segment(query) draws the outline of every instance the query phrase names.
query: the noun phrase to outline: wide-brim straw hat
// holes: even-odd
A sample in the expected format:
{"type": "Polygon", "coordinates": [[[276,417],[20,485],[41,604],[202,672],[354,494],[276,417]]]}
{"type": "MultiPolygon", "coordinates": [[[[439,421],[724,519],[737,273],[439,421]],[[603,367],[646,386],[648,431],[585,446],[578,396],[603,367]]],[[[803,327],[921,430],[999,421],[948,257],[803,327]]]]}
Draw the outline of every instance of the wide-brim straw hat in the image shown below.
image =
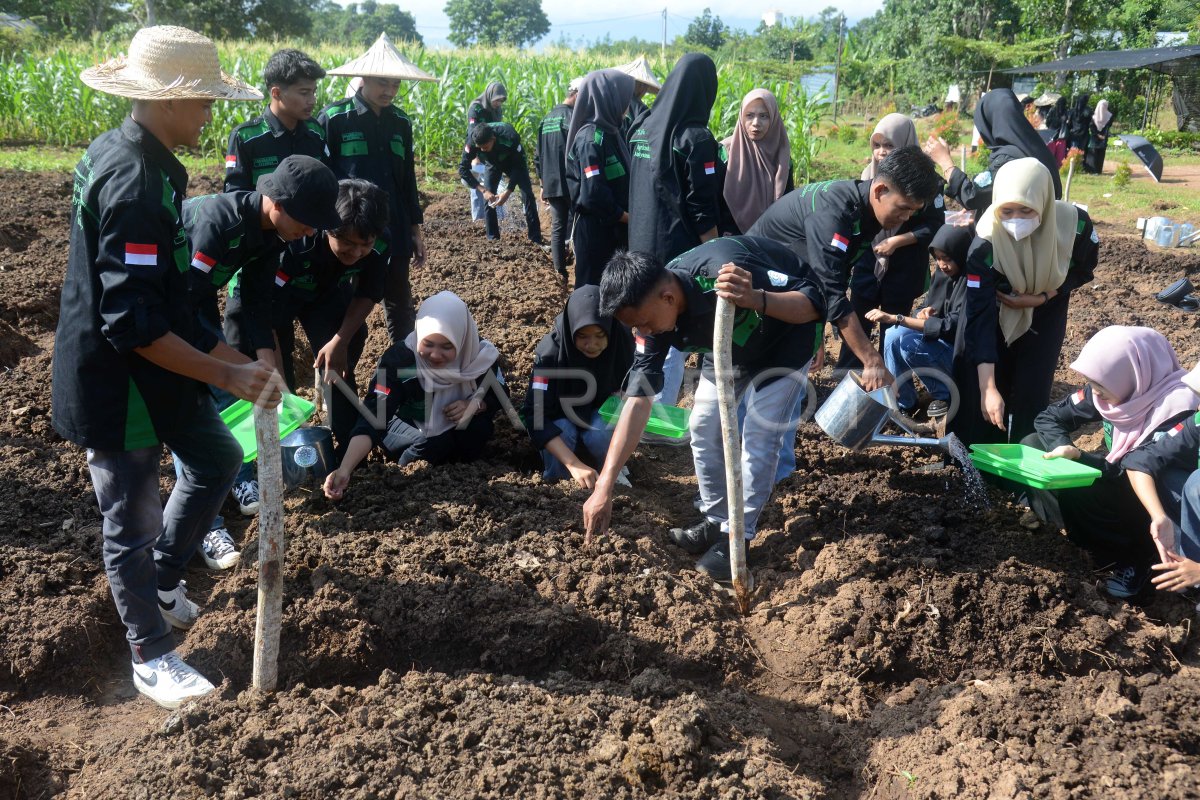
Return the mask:
{"type": "Polygon", "coordinates": [[[131,41],[128,53],[82,71],[80,79],[88,86],[104,93],[127,98],[145,100],[202,99],[257,100],[264,98],[261,91],[221,71],[216,46],[210,39],[189,29],[175,26],[153,26],[138,30],[131,41]]]}
{"type": "Polygon", "coordinates": [[[1038,107],[1044,107],[1053,106],[1061,98],[1062,94],[1047,92],[1034,100],[1034,105],[1038,107]]]}
{"type": "Polygon", "coordinates": [[[327,72],[327,75],[359,77],[370,77],[405,80],[438,82],[438,78],[424,71],[400,53],[392,43],[386,33],[382,33],[376,41],[363,55],[327,72]]]}
{"type": "Polygon", "coordinates": [[[616,68],[633,77],[638,84],[649,92],[656,93],[660,91],[662,87],[651,69],[646,57],[643,55],[629,63],[616,68]]]}

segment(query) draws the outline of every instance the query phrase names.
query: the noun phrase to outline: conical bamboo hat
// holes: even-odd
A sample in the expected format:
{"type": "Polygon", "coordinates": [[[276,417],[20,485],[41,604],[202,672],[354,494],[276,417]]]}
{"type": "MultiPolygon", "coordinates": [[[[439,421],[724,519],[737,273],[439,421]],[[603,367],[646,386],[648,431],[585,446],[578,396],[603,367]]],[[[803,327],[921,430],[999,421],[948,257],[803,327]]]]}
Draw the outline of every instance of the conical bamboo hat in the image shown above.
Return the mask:
{"type": "Polygon", "coordinates": [[[616,68],[633,77],[635,81],[652,93],[657,93],[662,89],[661,85],[657,80],[644,54],[628,64],[616,68]]]}
{"type": "Polygon", "coordinates": [[[392,43],[386,33],[381,33],[380,37],[363,55],[327,72],[327,75],[361,77],[373,77],[406,80],[437,82],[437,78],[422,70],[400,53],[392,43]]]}

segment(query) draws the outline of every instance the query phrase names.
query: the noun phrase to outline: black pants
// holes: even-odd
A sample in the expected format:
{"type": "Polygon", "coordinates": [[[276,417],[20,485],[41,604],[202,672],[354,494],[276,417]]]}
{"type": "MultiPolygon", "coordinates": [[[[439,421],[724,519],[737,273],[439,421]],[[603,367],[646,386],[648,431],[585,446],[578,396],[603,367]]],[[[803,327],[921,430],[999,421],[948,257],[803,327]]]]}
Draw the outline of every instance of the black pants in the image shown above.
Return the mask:
{"type": "Polygon", "coordinates": [[[410,276],[411,246],[406,246],[392,251],[388,264],[384,295],[382,303],[388,335],[392,344],[404,340],[415,328],[415,312],[411,289],[410,276]]]}
{"type": "Polygon", "coordinates": [[[626,226],[619,223],[610,225],[601,221],[593,215],[576,212],[574,219],[572,239],[575,259],[575,288],[585,285],[599,285],[602,274],[609,260],[618,249],[625,247],[627,239],[626,226]]]}
{"type": "MultiPolygon", "coordinates": [[[[310,344],[312,357],[331,340],[341,326],[351,299],[350,287],[343,287],[322,296],[310,296],[298,291],[290,292],[283,302],[277,300],[272,324],[281,349],[282,370],[288,385],[293,391],[297,388],[292,354],[294,349],[294,321],[298,320],[310,344]]],[[[327,393],[330,425],[336,440],[339,456],[348,444],[350,431],[359,416],[354,403],[339,387],[335,386],[327,393]]],[[[357,398],[357,388],[354,372],[364,347],[367,335],[367,327],[364,323],[352,338],[347,347],[347,365],[346,388],[357,398]]]]}
{"type": "Polygon", "coordinates": [[[565,275],[567,260],[567,245],[571,230],[572,217],[570,200],[566,197],[547,197],[546,202],[550,205],[551,217],[551,249],[553,264],[556,270],[565,275]]]}
{"type": "Polygon", "coordinates": [[[1006,415],[1012,416],[1012,441],[1019,441],[1034,431],[1033,419],[1049,405],[1053,381],[1065,335],[1069,303],[1069,292],[1056,296],[1047,303],[1034,309],[1031,328],[1011,344],[1005,345],[1002,336],[998,344],[998,362],[995,369],[997,386],[1005,402],[1006,415]]]}
{"type": "MultiPolygon", "coordinates": [[[[927,249],[914,245],[897,249],[889,260],[889,267],[881,281],[873,274],[876,261],[873,251],[868,250],[852,269],[850,285],[850,301],[864,332],[869,337],[875,324],[867,320],[865,315],[870,309],[879,308],[889,314],[910,314],[915,301],[926,289],[929,272],[929,258],[927,249]]],[[[862,367],[861,361],[843,341],[834,369],[858,369],[862,367]]],[[[882,352],[885,333],[892,325],[880,324],[878,348],[882,352]]]]}
{"type": "MultiPolygon", "coordinates": [[[[520,190],[524,209],[524,213],[530,241],[541,244],[542,240],[537,204],[527,167],[522,163],[515,167],[508,175],[510,189],[514,186],[520,190]]],[[[486,231],[489,239],[501,238],[496,209],[488,207],[485,216],[486,231]]],[[[489,165],[485,173],[485,181],[488,191],[496,194],[501,178],[501,172],[489,165]]]]}
{"type": "Polygon", "coordinates": [[[390,421],[384,439],[384,448],[388,455],[404,465],[418,461],[426,461],[435,465],[448,463],[474,461],[480,457],[493,434],[495,409],[486,406],[462,429],[454,428],[432,437],[425,437],[416,426],[416,421],[394,418],[390,421]]]}

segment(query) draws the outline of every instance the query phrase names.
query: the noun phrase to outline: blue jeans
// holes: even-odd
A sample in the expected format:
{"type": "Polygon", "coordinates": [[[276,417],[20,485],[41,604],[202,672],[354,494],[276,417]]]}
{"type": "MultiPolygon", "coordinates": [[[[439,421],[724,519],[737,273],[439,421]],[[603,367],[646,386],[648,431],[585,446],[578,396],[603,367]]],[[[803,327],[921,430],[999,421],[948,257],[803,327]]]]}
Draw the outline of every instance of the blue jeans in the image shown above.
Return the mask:
{"type": "Polygon", "coordinates": [[[671,347],[668,352],[663,367],[664,379],[663,390],[656,396],[655,401],[668,405],[676,405],[681,388],[685,370],[685,365],[688,354],[671,347]]]}
{"type": "MultiPolygon", "coordinates": [[[[582,428],[566,418],[555,420],[548,423],[558,429],[560,438],[573,453],[581,441],[598,466],[602,468],[607,455],[614,429],[608,428],[606,423],[596,411],[589,421],[590,428],[582,428]]],[[[542,452],[544,467],[543,480],[554,481],[570,478],[570,474],[566,467],[545,448],[542,452]]]]}
{"type": "Polygon", "coordinates": [[[87,451],[88,465],[103,521],[103,559],[113,597],[135,660],[144,662],[175,649],[170,627],[160,615],[157,590],[175,588],[233,484],[243,452],[220,418],[211,403],[205,403],[187,429],[164,440],[179,460],[179,477],[164,509],[159,502],[159,465],[161,445],[129,451],[87,451]]]}
{"type": "Polygon", "coordinates": [[[918,399],[911,372],[916,371],[934,399],[949,401],[951,396],[949,386],[930,373],[936,371],[949,378],[953,364],[953,346],[941,340],[926,340],[921,332],[897,324],[886,331],[883,350],[884,365],[897,379],[897,400],[902,409],[911,410],[917,406],[918,399]]]}
{"type": "Polygon", "coordinates": [[[1165,489],[1169,497],[1162,497],[1164,508],[1173,520],[1178,520],[1181,533],[1178,550],[1181,556],[1200,562],[1200,470],[1192,471],[1182,482],[1183,474],[1181,470],[1168,470],[1166,474],[1158,478],[1160,493],[1165,489]],[[1179,514],[1175,514],[1175,503],[1178,503],[1179,514]]]}

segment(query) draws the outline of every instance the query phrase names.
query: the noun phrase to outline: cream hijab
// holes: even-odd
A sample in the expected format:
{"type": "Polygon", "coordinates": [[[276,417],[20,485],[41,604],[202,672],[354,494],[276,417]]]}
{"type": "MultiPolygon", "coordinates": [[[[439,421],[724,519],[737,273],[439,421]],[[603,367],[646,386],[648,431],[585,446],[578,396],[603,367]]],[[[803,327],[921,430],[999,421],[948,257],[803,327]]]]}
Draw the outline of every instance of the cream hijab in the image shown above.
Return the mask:
{"type": "Polygon", "coordinates": [[[722,142],[728,153],[728,170],[723,195],[739,230],[748,231],[767,208],[785,192],[791,167],[790,145],[785,125],[780,117],[777,98],[767,89],[753,89],[743,98],[737,123],[731,136],[722,142]],[[742,117],[747,107],[756,100],[762,101],[770,119],[765,137],[760,141],[751,140],[744,130],[742,117]]]}
{"type": "MultiPolygon", "coordinates": [[[[876,135],[881,135],[892,144],[893,149],[919,145],[915,125],[908,116],[897,113],[891,113],[882,118],[878,123],[872,133],[871,139],[876,135]]],[[[873,180],[876,176],[876,164],[873,155],[861,175],[860,180],[873,180]]]]}
{"type": "MultiPolygon", "coordinates": [[[[993,267],[1005,276],[1017,293],[1032,294],[1058,289],[1063,283],[1070,265],[1079,211],[1070,203],[1055,200],[1053,183],[1048,169],[1037,158],[1022,158],[1005,163],[995,174],[992,205],[983,213],[977,226],[977,236],[992,243],[993,267]],[[1041,221],[1034,233],[1018,243],[1002,226],[999,217],[999,206],[1013,201],[1038,211],[1041,221]]],[[[1033,308],[1015,309],[1001,305],[999,315],[1001,329],[1006,342],[1011,344],[1031,327],[1033,308]]]]}
{"type": "Polygon", "coordinates": [[[476,390],[476,381],[491,369],[498,357],[498,352],[491,342],[480,339],[477,325],[464,302],[452,292],[443,291],[425,300],[418,311],[414,331],[407,336],[404,343],[416,356],[417,375],[422,387],[431,399],[427,398],[425,423],[420,428],[425,437],[436,436],[456,426],[446,417],[445,407],[451,403],[473,396],[476,390]],[[453,363],[441,368],[433,368],[418,352],[418,342],[432,334],[440,334],[450,341],[457,350],[453,363]]]}

